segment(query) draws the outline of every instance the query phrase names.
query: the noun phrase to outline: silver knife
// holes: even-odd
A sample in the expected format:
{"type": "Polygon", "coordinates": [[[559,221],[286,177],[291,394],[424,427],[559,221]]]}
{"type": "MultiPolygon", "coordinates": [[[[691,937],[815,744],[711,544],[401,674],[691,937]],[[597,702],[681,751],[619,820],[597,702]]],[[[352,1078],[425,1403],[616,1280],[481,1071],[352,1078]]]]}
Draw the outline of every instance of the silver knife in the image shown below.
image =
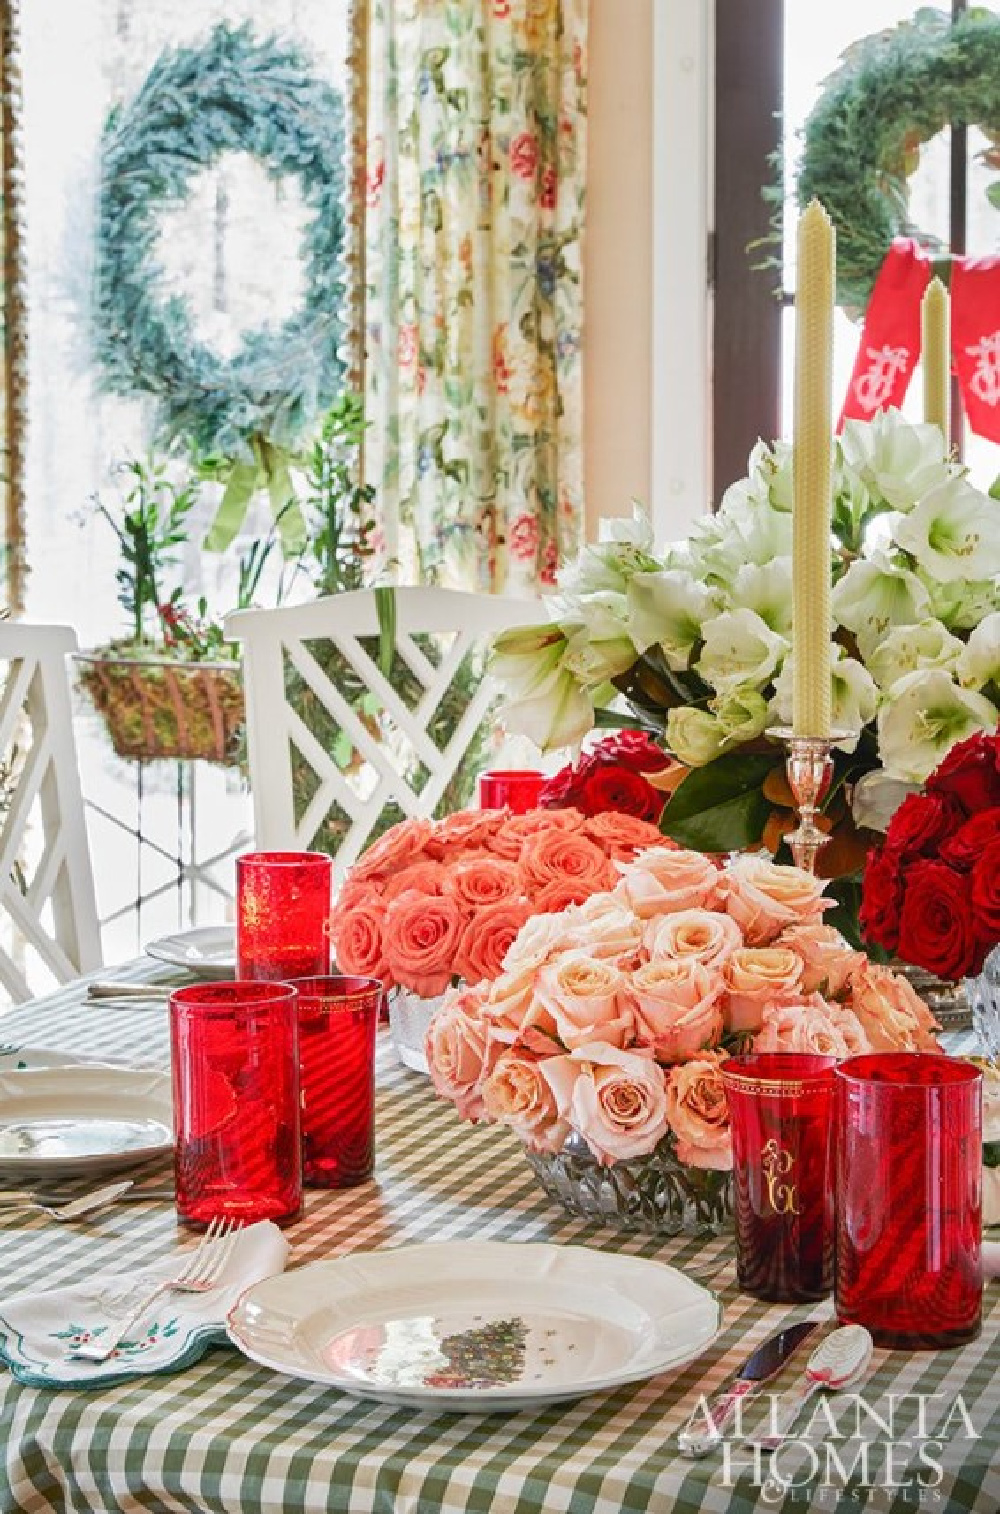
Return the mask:
{"type": "Polygon", "coordinates": [[[740,1403],[757,1390],[759,1386],[776,1375],[801,1344],[821,1323],[817,1320],[806,1320],[784,1329],[757,1348],[738,1369],[731,1384],[706,1403],[699,1403],[678,1438],[679,1450],[687,1457],[701,1457],[709,1453],[721,1443],[740,1403]]]}

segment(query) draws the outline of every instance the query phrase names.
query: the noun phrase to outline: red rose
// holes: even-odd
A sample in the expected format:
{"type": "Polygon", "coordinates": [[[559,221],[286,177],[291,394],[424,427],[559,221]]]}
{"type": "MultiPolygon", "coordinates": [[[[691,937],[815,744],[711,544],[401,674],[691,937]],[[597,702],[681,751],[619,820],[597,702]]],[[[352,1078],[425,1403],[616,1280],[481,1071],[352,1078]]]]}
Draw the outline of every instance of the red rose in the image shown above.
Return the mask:
{"type": "Polygon", "coordinates": [[[969,816],[1000,804],[1000,771],[998,767],[998,745],[995,737],[986,733],[978,733],[954,746],[927,781],[926,787],[929,792],[954,795],[969,816]]]}
{"type": "Polygon", "coordinates": [[[979,971],[987,950],[973,919],[968,877],[938,861],[921,859],[909,870],[900,918],[898,948],[900,956],[906,961],[945,978],[954,980],[979,971]]]}
{"type": "Polygon", "coordinates": [[[1000,807],[993,807],[973,816],[962,824],[941,846],[939,855],[942,860],[963,871],[971,869],[985,850],[993,842],[1000,839],[1000,807]]]}
{"type": "Polygon", "coordinates": [[[951,794],[928,793],[907,795],[891,819],[886,838],[886,849],[894,854],[898,864],[904,860],[919,856],[936,854],[942,841],[954,833],[964,820],[964,812],[951,794]]]}
{"type": "Polygon", "coordinates": [[[664,796],[655,789],[639,774],[618,766],[608,766],[600,769],[591,775],[583,785],[580,796],[580,807],[585,815],[592,816],[608,811],[615,811],[654,823],[659,820],[664,804],[664,796]]]}
{"type": "Polygon", "coordinates": [[[902,886],[897,859],[885,849],[873,850],[868,855],[864,869],[859,921],[864,938],[894,952],[898,944],[899,916],[902,899],[902,886]]]}
{"type": "Polygon", "coordinates": [[[523,132],[513,139],[510,145],[510,163],[513,172],[520,177],[526,179],[534,178],[538,162],[538,145],[536,137],[528,132],[523,132]]]}
{"type": "Polygon", "coordinates": [[[671,758],[643,731],[626,729],[606,737],[594,748],[591,755],[603,762],[627,768],[631,771],[640,773],[657,772],[670,765],[671,758]]]}
{"type": "Polygon", "coordinates": [[[991,945],[1000,940],[1000,836],[982,851],[973,868],[971,876],[971,897],[973,911],[979,934],[985,944],[991,945]]]}

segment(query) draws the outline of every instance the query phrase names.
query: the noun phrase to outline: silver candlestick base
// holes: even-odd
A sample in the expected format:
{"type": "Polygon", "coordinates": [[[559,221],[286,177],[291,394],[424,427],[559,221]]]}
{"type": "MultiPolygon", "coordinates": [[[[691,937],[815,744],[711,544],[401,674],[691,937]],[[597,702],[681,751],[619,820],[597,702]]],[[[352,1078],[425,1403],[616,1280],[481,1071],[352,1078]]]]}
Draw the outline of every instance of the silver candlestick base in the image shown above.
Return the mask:
{"type": "Polygon", "coordinates": [[[816,824],[816,818],[828,793],[834,770],[833,748],[853,734],[843,730],[834,730],[826,737],[799,736],[789,727],[770,728],[766,735],[783,742],[787,749],[786,771],[799,819],[799,826],[787,838],[796,867],[814,874],[817,854],[829,838],[816,824]]]}

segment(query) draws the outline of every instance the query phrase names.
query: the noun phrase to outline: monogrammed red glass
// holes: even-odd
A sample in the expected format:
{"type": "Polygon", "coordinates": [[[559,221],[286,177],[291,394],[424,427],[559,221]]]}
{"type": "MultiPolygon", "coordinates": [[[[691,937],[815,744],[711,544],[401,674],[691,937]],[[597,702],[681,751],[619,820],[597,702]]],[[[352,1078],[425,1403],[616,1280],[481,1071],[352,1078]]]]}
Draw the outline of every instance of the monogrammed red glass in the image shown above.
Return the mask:
{"type": "Polygon", "coordinates": [[[236,925],[237,978],[280,981],[327,974],[330,966],[329,923],[331,906],[332,862],[328,855],[316,852],[247,852],[237,858],[236,925]]]}
{"type": "Polygon", "coordinates": [[[354,1186],[370,1179],[374,1165],[374,1063],[376,1030],[383,998],[383,985],[376,979],[334,975],[297,981],[304,1181],[311,1186],[334,1188],[354,1186]]]}
{"type": "Polygon", "coordinates": [[[507,809],[516,814],[525,813],[536,807],[540,792],[546,780],[544,773],[533,770],[505,770],[497,769],[481,773],[479,779],[479,800],[481,809],[507,809]]]}
{"type": "Polygon", "coordinates": [[[884,1053],[853,1057],[836,1067],[837,1172],[836,1309],[841,1321],[865,1325],[878,1344],[911,1348],[958,1345],[979,1334],[982,1302],[981,1237],[982,1140],[981,1131],[981,1071],[973,1064],[935,1053],[884,1053]]]}
{"type": "Polygon", "coordinates": [[[169,997],[175,1143],[176,1208],[182,1221],[201,1228],[217,1217],[230,1217],[245,1223],[266,1219],[281,1221],[295,1218],[301,1206],[301,1145],[296,991],[289,984],[235,981],[198,984],[179,989],[169,997]]]}
{"type": "Polygon", "coordinates": [[[831,1132],[833,1109],[832,1057],[791,1053],[750,1053],[729,1059],[720,1067],[730,1112],[734,1157],[737,1273],[740,1289],[761,1299],[785,1302],[811,1301],[828,1295],[833,1283],[833,1206],[831,1132]]]}

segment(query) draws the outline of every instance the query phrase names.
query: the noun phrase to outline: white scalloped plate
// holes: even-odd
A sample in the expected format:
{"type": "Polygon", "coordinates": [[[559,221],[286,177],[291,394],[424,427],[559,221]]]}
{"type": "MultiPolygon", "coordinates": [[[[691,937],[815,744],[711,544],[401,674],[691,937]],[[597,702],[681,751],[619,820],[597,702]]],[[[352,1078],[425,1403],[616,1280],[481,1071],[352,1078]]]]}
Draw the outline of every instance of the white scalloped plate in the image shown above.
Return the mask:
{"type": "Polygon", "coordinates": [[[145,948],[147,954],[160,961],[186,969],[204,980],[234,978],[236,963],[234,926],[205,926],[179,932],[148,943],[145,948]]]}
{"type": "Polygon", "coordinates": [[[133,1166],[173,1149],[171,1078],[162,1072],[89,1064],[0,1073],[0,1173],[28,1178],[65,1174],[109,1172],[133,1166]]]}

